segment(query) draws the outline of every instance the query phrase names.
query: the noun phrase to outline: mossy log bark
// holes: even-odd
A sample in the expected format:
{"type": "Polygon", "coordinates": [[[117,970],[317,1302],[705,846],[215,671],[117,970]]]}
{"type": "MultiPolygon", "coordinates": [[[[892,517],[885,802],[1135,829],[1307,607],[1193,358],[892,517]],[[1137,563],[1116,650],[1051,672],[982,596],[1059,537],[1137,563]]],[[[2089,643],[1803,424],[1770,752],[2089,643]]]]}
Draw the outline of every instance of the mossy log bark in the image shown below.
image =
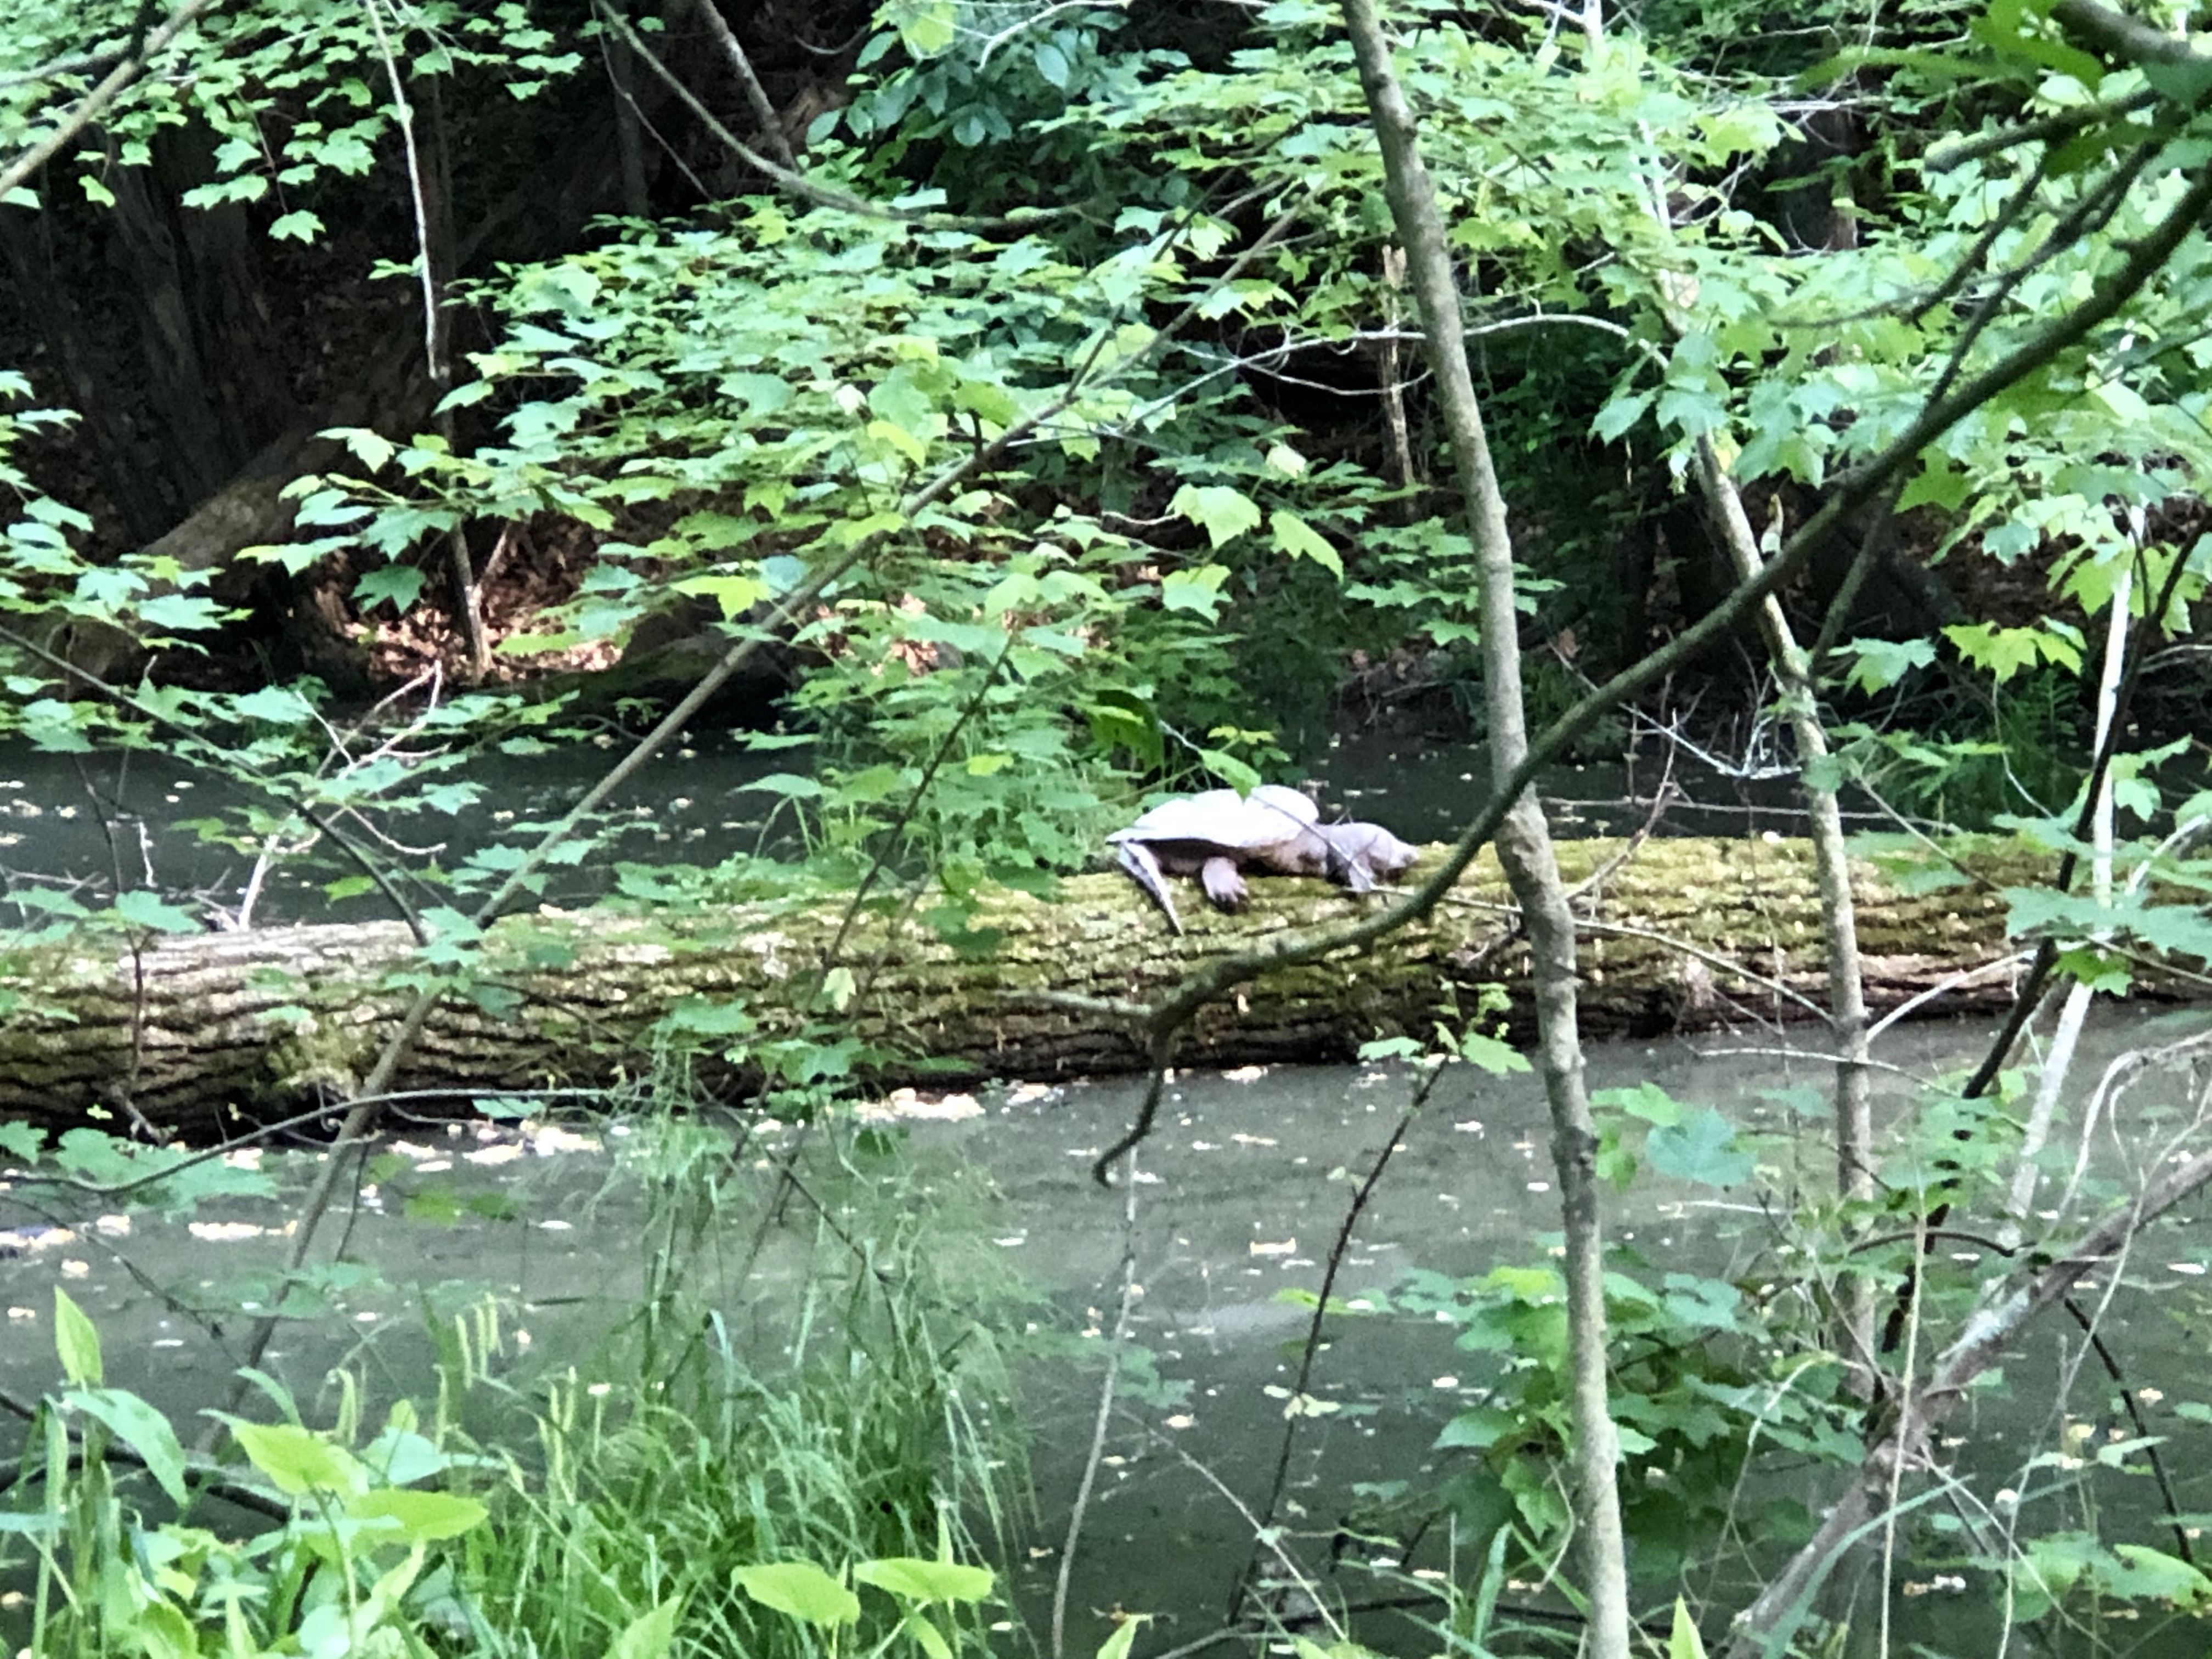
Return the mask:
{"type": "MultiPolygon", "coordinates": [[[[206,1134],[238,1113],[267,1116],[365,1073],[411,986],[428,972],[398,924],[304,926],[156,941],[123,953],[42,947],[0,967],[0,1114],[73,1122],[101,1104],[206,1134]]],[[[1103,874],[1068,880],[1051,902],[1008,891],[990,895],[957,949],[896,907],[859,918],[838,952],[854,984],[840,1029],[887,1057],[880,1080],[1056,1077],[1133,1068],[1142,1056],[1127,1025],[1107,1005],[1155,999],[1196,965],[1254,945],[1269,933],[1342,921],[1363,902],[1317,882],[1262,878],[1243,915],[1214,915],[1188,887],[1185,937],[1173,937],[1130,882],[1103,874]]],[[[607,909],[514,917],[494,927],[399,1074],[401,1089],[526,1088],[600,1083],[649,1070],[657,1027],[671,1012],[745,1009],[756,1040],[793,1030],[846,907],[826,902],[809,910],[748,907],[650,918],[607,909]]],[[[1668,840],[1647,842],[1624,862],[1620,842],[1562,843],[1560,859],[1584,923],[1584,1027],[1595,1033],[1636,1035],[1808,1013],[1777,986],[1817,1000],[1824,976],[1812,855],[1804,842],[1668,840]]],[[[1269,975],[1205,1012],[1182,1040],[1180,1061],[1207,1065],[1345,1057],[1376,1034],[1424,1031],[1449,1006],[1474,1010],[1480,985],[1502,983],[1513,999],[1508,1024],[1524,1030],[1525,956],[1500,876],[1486,854],[1437,913],[1366,953],[1269,975]]],[[[2035,880],[2041,860],[2014,850],[1966,854],[1975,881],[1917,892],[1862,863],[1853,868],[1871,1005],[1887,1009],[2003,956],[2002,886],[2035,880]]],[[[1929,1012],[1999,1006],[2009,982],[2000,967],[1932,999],[1929,1012]]]]}

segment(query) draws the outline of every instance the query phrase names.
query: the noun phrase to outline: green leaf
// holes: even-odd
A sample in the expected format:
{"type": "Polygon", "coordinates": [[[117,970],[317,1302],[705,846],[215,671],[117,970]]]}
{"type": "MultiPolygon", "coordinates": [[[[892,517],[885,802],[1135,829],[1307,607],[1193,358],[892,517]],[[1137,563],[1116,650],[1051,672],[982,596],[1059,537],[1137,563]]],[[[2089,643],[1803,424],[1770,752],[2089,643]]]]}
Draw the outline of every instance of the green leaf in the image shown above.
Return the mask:
{"type": "Polygon", "coordinates": [[[704,574],[686,579],[674,585],[675,591],[686,595],[711,598],[716,603],[723,620],[728,621],[744,615],[769,594],[766,584],[755,576],[734,574],[704,574]]]}
{"type": "Polygon", "coordinates": [[[1492,1075],[1499,1076],[1531,1071],[1531,1065],[1528,1059],[1511,1045],[1496,1037],[1471,1030],[1459,1038],[1458,1049],[1461,1058],[1492,1075]]]}
{"type": "Polygon", "coordinates": [[[300,1425],[287,1424],[266,1425],[234,1419],[229,1420],[232,1434],[256,1468],[287,1495],[300,1496],[313,1491],[348,1493],[361,1490],[366,1484],[364,1472],[349,1453],[329,1440],[300,1425]]]}
{"type": "Polygon", "coordinates": [[[233,713],[241,717],[286,726],[306,724],[314,718],[313,706],[299,692],[286,686],[269,686],[232,698],[230,707],[233,713]]]}
{"type": "Polygon", "coordinates": [[[739,1566],[732,1574],[749,1597],[772,1609],[824,1629],[854,1622],[860,1614],[860,1601],[853,1591],[813,1562],[797,1561],[739,1566]]]}
{"type": "Polygon", "coordinates": [[[908,1601],[923,1602],[979,1602],[988,1599],[994,1589],[994,1576],[988,1569],[959,1563],[918,1558],[888,1558],[857,1564],[851,1571],[854,1578],[908,1601]]]}
{"type": "Polygon", "coordinates": [[[1936,655],[1935,645],[1925,638],[1895,641],[1875,639],[1854,639],[1840,648],[1852,659],[1846,681],[1856,689],[1870,693],[1886,690],[1899,682],[1908,672],[1933,665],[1936,655]]]}
{"type": "Polygon", "coordinates": [[[370,429],[356,428],[339,428],[323,430],[317,435],[343,442],[371,472],[379,470],[389,461],[396,452],[396,446],[379,434],[370,429]]]}
{"type": "Polygon", "coordinates": [[[1494,1407],[1477,1407],[1461,1413],[1450,1420],[1438,1434],[1433,1444],[1438,1449],[1487,1450],[1503,1437],[1515,1431],[1518,1419],[1511,1413],[1494,1407]]]}
{"type": "Polygon", "coordinates": [[[763,792],[773,793],[788,799],[814,799],[821,797],[824,792],[823,785],[815,779],[800,775],[779,772],[766,775],[749,783],[739,786],[732,793],[763,792]]]}
{"type": "Polygon", "coordinates": [[[324,223],[315,213],[303,209],[282,215],[270,225],[268,234],[278,240],[295,240],[306,244],[313,242],[325,230],[324,223]]]}
{"type": "Polygon", "coordinates": [[[1704,389],[1670,385],[1660,394],[1656,414],[1662,427],[1675,430],[1688,437],[1702,436],[1718,428],[1725,420],[1726,410],[1719,399],[1704,389]]]}
{"type": "Polygon", "coordinates": [[[1114,1632],[1097,1650],[1097,1659],[1128,1659],[1139,1628],[1149,1620],[1150,1615],[1124,1613],[1114,1632]]]}
{"type": "Polygon", "coordinates": [[[1965,501],[1970,487],[1967,476],[1939,453],[1930,452],[1924,457],[1923,468],[1900,494],[1895,511],[1902,512],[1919,505],[1934,504],[1948,512],[1955,512],[1965,501]]]}
{"type": "Polygon", "coordinates": [[[899,1631],[913,1638],[921,1649],[926,1659],[953,1659],[952,1649],[941,1631],[920,1611],[910,1611],[901,1619],[899,1631]]]}
{"type": "Polygon", "coordinates": [[[1716,1187],[1733,1186],[1749,1177],[1755,1168],[1755,1159],[1735,1146],[1734,1130],[1715,1109],[1705,1108],[1690,1115],[1680,1124],[1656,1127],[1646,1139],[1645,1156],[1655,1171],[1672,1178],[1716,1187]]]}
{"type": "Polygon", "coordinates": [[[139,619],[148,628],[191,632],[213,629],[225,621],[225,609],[209,599],[181,594],[161,594],[144,601],[138,608],[139,619]]]}
{"type": "Polygon", "coordinates": [[[608,1659],[665,1659],[672,1650],[675,1625],[682,1598],[678,1596],[665,1600],[627,1625],[609,1648],[608,1659]]]}
{"type": "Polygon", "coordinates": [[[1230,486],[1182,486],[1168,506],[1170,513],[1199,525],[1206,531],[1215,550],[1261,523],[1261,509],[1246,495],[1230,486]]]}
{"type": "Polygon", "coordinates": [[[58,1357],[66,1380],[77,1387],[97,1387],[102,1381],[102,1359],[98,1334],[92,1322],[64,1290],[57,1285],[54,1291],[55,1340],[58,1357]]]}
{"type": "Polygon", "coordinates": [[[1271,514],[1270,521],[1279,548],[1292,557],[1310,559],[1340,579],[1345,575],[1340,558],[1331,544],[1295,513],[1279,509],[1271,514]]]}
{"type": "Polygon", "coordinates": [[[166,901],[149,890],[127,890],[117,895],[113,903],[114,914],[132,926],[173,934],[197,934],[204,931],[198,919],[181,908],[166,901]]]}
{"type": "Polygon", "coordinates": [[[1231,574],[1224,566],[1206,565],[1194,570],[1167,572],[1161,582],[1161,600],[1164,610],[1194,613],[1212,622],[1224,602],[1221,589],[1231,574]]]}
{"type": "Polygon", "coordinates": [[[2188,1611],[2202,1611],[2212,1600],[2212,1581],[2203,1571],[2170,1554],[2141,1545],[2121,1543],[2112,1547],[2123,1570],[2099,1575],[2104,1587],[2124,1596],[2153,1600],[2188,1611]]]}
{"type": "Polygon", "coordinates": [[[1990,673],[2000,685],[2016,674],[2045,659],[2074,672],[2080,669],[2082,657],[2078,645],[2051,627],[2002,628],[1989,623],[1948,625],[1941,631],[1968,663],[1990,673]]]}
{"type": "Polygon", "coordinates": [[[1601,406],[1592,422],[1591,431],[1601,441],[1609,443],[1615,441],[1643,419],[1653,403],[1654,394],[1648,391],[1615,397],[1601,406]]]}
{"type": "Polygon", "coordinates": [[[410,566],[393,563],[364,574],[355,582],[354,595],[366,609],[386,600],[392,603],[396,611],[404,614],[417,600],[427,581],[422,572],[410,566]]]}
{"type": "Polygon", "coordinates": [[[895,0],[895,3],[884,6],[879,15],[892,24],[908,53],[918,59],[926,59],[944,52],[955,40],[956,8],[951,0],[895,0]]]}
{"type": "Polygon", "coordinates": [[[439,1492],[414,1491],[386,1487],[363,1492],[348,1500],[346,1513],[356,1520],[390,1522],[401,1530],[409,1542],[450,1539],[471,1530],[484,1521],[488,1512],[484,1504],[475,1499],[439,1492]]]}
{"type": "Polygon", "coordinates": [[[1648,1081],[1632,1086],[1595,1091],[1590,1097],[1593,1107],[1617,1109],[1655,1126],[1672,1127],[1683,1121],[1684,1108],[1656,1084],[1648,1081]]]}
{"type": "Polygon", "coordinates": [[[165,1416],[141,1397],[120,1389],[97,1389],[67,1394],[64,1403],[100,1421],[135,1452],[172,1502],[181,1507],[188,1498],[184,1483],[185,1455],[173,1428],[165,1416]]]}

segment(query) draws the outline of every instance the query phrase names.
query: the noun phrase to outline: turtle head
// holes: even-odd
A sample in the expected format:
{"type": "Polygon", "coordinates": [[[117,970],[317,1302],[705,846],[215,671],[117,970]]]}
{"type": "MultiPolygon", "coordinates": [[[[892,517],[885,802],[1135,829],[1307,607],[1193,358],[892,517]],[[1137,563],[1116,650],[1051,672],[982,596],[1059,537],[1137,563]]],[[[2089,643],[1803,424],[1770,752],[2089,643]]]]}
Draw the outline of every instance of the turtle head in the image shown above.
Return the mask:
{"type": "Polygon", "coordinates": [[[1393,880],[1417,861],[1419,851],[1381,826],[1363,821],[1334,825],[1327,832],[1330,857],[1329,878],[1352,892],[1371,891],[1379,881],[1393,880]]]}

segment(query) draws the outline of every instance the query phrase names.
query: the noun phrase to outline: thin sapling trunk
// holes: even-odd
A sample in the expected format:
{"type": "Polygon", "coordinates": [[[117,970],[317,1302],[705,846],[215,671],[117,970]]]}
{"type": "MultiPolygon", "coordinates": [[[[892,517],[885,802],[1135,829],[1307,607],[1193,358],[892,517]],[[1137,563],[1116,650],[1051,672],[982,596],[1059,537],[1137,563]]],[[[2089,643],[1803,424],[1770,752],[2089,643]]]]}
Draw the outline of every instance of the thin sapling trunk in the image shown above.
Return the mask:
{"type": "MultiPolygon", "coordinates": [[[[1537,1060],[1552,1116],[1553,1154],[1560,1185],[1568,1317],[1574,1516],[1584,1565],[1589,1620],[1585,1652],[1594,1659],[1627,1659],[1630,1633],[1625,1553],[1616,1485],[1619,1441],[1608,1413],[1601,1229],[1595,1170],[1597,1141],[1587,1094],[1577,1026],[1576,927],[1541,808],[1532,792],[1510,804],[1495,844],[1528,936],[1538,1028],[1537,1060]]],[[[1372,0],[1344,0],[1361,81],[1384,160],[1387,187],[1469,518],[1478,574],[1486,701],[1492,774],[1502,784],[1528,757],[1510,537],[1464,346],[1464,327],[1443,224],[1372,0]]]]}

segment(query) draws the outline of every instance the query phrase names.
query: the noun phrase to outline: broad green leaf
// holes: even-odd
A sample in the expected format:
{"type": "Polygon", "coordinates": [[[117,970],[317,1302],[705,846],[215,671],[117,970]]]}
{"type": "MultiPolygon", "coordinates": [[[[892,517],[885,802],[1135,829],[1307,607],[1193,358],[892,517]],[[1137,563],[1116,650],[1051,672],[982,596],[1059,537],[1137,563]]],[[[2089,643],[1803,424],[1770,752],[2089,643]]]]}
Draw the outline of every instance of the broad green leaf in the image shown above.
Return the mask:
{"type": "Polygon", "coordinates": [[[1847,679],[1855,689],[1869,693],[1881,691],[1899,683],[1910,671],[1931,665],[1937,655],[1932,641],[1922,639],[1895,641],[1875,639],[1854,639],[1839,648],[1852,659],[1847,679]]]}
{"type": "Polygon", "coordinates": [[[1931,451],[1924,457],[1922,471],[1908,483],[1899,497],[1896,511],[1902,512],[1917,506],[1933,504],[1954,513],[1966,500],[1970,486],[1966,475],[1942,456],[1931,451]]]}
{"type": "Polygon", "coordinates": [[[364,1472],[350,1454],[325,1437],[294,1424],[263,1425],[232,1419],[231,1432],[254,1466],[282,1492],[297,1497],[317,1490],[343,1494],[359,1491],[366,1485],[364,1472]]]}
{"type": "Polygon", "coordinates": [[[1990,623],[1949,625],[1941,631],[1969,664],[1990,673],[2001,685],[2018,672],[2034,667],[2039,660],[2045,660],[2072,672],[2079,672],[2082,659],[2079,644],[2051,627],[2029,628],[2001,628],[1990,623]]]}
{"type": "Polygon", "coordinates": [[[161,898],[149,890],[127,890],[117,895],[112,908],[117,916],[133,926],[173,934],[197,934],[204,931],[199,921],[189,912],[161,898]]]}
{"type": "Polygon", "coordinates": [[[852,1569],[854,1580],[879,1588],[904,1600],[924,1602],[976,1602],[987,1600],[993,1594],[994,1576],[988,1569],[959,1563],[918,1558],[887,1558],[858,1564],[852,1569]]]}
{"type": "Polygon", "coordinates": [[[1530,1072],[1530,1061],[1510,1043],[1483,1033],[1469,1031],[1459,1039],[1458,1049],[1461,1058],[1492,1075],[1503,1075],[1530,1072]]]}
{"type": "Polygon", "coordinates": [[[388,600],[398,612],[404,614],[416,603],[427,582],[423,572],[413,567],[392,562],[363,574],[354,584],[354,595],[365,609],[388,600]]]}
{"type": "Polygon", "coordinates": [[[750,1597],[765,1606],[825,1630],[856,1620],[861,1609],[855,1593],[817,1565],[807,1560],[742,1566],[733,1569],[733,1577],[750,1597]]]}
{"type": "Polygon", "coordinates": [[[160,594],[143,602],[138,608],[138,617],[144,625],[154,629],[173,629],[185,632],[210,630],[222,623],[228,615],[224,608],[207,598],[182,594],[160,594]]]}
{"type": "Polygon", "coordinates": [[[1610,443],[1615,441],[1643,419],[1650,408],[1655,394],[1649,391],[1615,397],[1601,406],[1592,422],[1591,431],[1601,442],[1610,443]]]}
{"type": "Polygon", "coordinates": [[[2122,1543],[2113,1546],[2113,1553],[2123,1565],[2120,1572],[2100,1574],[2104,1588],[2122,1595],[2159,1601],[2187,1611],[2200,1611],[2212,1602],[2212,1579],[2197,1568],[2170,1554],[2142,1545],[2122,1543]]]}
{"type": "Polygon", "coordinates": [[[815,779],[801,775],[780,772],[766,775],[749,783],[739,786],[734,793],[761,792],[774,793],[789,799],[815,799],[823,795],[823,786],[815,779]]]}
{"type": "Polygon", "coordinates": [[[1684,1108],[1656,1084],[1648,1081],[1632,1086],[1594,1091],[1590,1097],[1593,1106],[1617,1109],[1657,1127],[1677,1126],[1683,1120],[1684,1108]]]}
{"type": "Polygon", "coordinates": [[[1097,1650],[1097,1659],[1128,1659],[1139,1627],[1149,1620],[1150,1615],[1124,1613],[1114,1632],[1097,1650]]]}
{"type": "Polygon", "coordinates": [[[66,1380],[80,1388],[97,1388],[103,1380],[102,1358],[98,1333],[89,1319],[65,1291],[57,1285],[54,1291],[55,1340],[58,1357],[66,1380]]]}
{"type": "Polygon", "coordinates": [[[1341,560],[1333,545],[1296,514],[1280,508],[1271,514],[1270,524],[1279,548],[1292,557],[1310,559],[1341,580],[1344,574],[1341,560]]]}
{"type": "Polygon", "coordinates": [[[631,1621],[619,1632],[608,1651],[608,1659],[665,1659],[672,1649],[677,1615],[681,1605],[681,1597],[670,1597],[631,1621]]]}
{"type": "Polygon", "coordinates": [[[954,41],[956,9],[951,0],[895,0],[879,14],[896,29],[902,43],[914,58],[927,59],[945,52],[954,41]]]}
{"type": "Polygon", "coordinates": [[[914,1639],[922,1650],[926,1659],[953,1659],[952,1648],[940,1630],[921,1613],[916,1611],[908,1613],[900,1620],[900,1630],[914,1639]]]}
{"type": "Polygon", "coordinates": [[[64,1403],[100,1421],[135,1452],[172,1502],[181,1507],[186,1501],[184,1451],[168,1419],[138,1395],[120,1389],[97,1389],[68,1393],[64,1403]]]}
{"type": "Polygon", "coordinates": [[[766,584],[755,576],[734,574],[707,574],[689,578],[674,585],[676,592],[714,599],[724,620],[731,620],[744,615],[769,594],[766,584]]]}
{"type": "Polygon", "coordinates": [[[1185,485],[1179,489],[1169,505],[1170,513],[1199,525],[1207,533],[1212,546],[1217,550],[1237,537],[1258,526],[1261,520],[1261,509],[1247,495],[1231,487],[1185,485]]]}
{"type": "Polygon", "coordinates": [[[1663,1176],[1709,1186],[1729,1187],[1747,1179],[1755,1168],[1755,1159],[1735,1146],[1734,1130],[1717,1111],[1706,1107],[1687,1115],[1680,1124],[1655,1127],[1646,1140],[1645,1155],[1651,1167],[1663,1176]]]}
{"type": "Polygon", "coordinates": [[[313,720],[314,707],[297,691],[286,686],[269,686],[233,698],[229,705],[232,712],[241,717],[284,726],[298,726],[313,720]]]}
{"type": "Polygon", "coordinates": [[[146,1659],[200,1659],[203,1650],[192,1620],[174,1603],[155,1595],[144,1600],[131,1613],[128,1626],[129,1637],[146,1659]]]}
{"type": "Polygon", "coordinates": [[[1517,1426],[1517,1419],[1510,1413],[1497,1407],[1478,1407],[1459,1413],[1439,1432],[1433,1443],[1437,1449],[1486,1450],[1517,1426]]]}
{"type": "Polygon", "coordinates": [[[384,466],[396,453],[396,445],[372,429],[356,428],[340,428],[325,430],[317,435],[343,442],[368,470],[374,472],[384,466]]]}
{"type": "Polygon", "coordinates": [[[392,1522],[412,1541],[441,1540],[460,1535],[482,1523],[488,1512],[483,1504],[475,1499],[443,1492],[386,1487],[362,1492],[348,1500],[345,1512],[356,1520],[392,1522]]]}
{"type": "Polygon", "coordinates": [[[1168,572],[1161,581],[1161,604],[1166,611],[1192,612],[1211,621],[1215,618],[1224,599],[1221,590],[1230,574],[1224,566],[1206,565],[1193,570],[1168,572]]]}

